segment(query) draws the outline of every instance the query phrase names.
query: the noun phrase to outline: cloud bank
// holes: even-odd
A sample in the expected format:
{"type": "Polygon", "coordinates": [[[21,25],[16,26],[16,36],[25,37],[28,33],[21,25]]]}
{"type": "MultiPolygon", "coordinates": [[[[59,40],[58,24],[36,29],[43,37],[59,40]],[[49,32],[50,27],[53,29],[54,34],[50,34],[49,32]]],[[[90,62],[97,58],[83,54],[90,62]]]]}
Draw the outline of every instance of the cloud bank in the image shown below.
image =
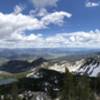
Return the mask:
{"type": "Polygon", "coordinates": [[[50,48],[65,47],[63,48],[68,47],[77,47],[82,48],[80,47],[89,48],[99,48],[100,42],[100,30],[96,30],[96,31],[85,32],[81,32],[67,33],[57,33],[56,35],[44,37],[43,34],[36,34],[36,35],[33,33],[27,36],[28,35],[19,34],[15,33],[17,34],[12,34],[11,37],[4,40],[1,39],[0,42],[0,47],[5,48],[5,47],[14,48],[50,48]]]}
{"type": "Polygon", "coordinates": [[[6,14],[0,13],[0,21],[1,19],[0,26],[0,37],[7,36],[9,36],[9,34],[19,33],[20,34],[24,32],[26,30],[36,30],[43,29],[48,27],[48,25],[53,24],[58,25],[63,24],[64,21],[63,21],[65,17],[70,18],[71,16],[71,14],[66,12],[62,12],[63,11],[59,12],[55,12],[47,15],[41,18],[40,20],[36,18],[26,15],[24,15],[21,13],[17,15],[12,13],[10,14],[6,14]]]}
{"type": "Polygon", "coordinates": [[[25,32],[27,30],[36,30],[45,29],[49,27],[49,25],[56,25],[60,26],[63,25],[65,16],[66,17],[69,18],[73,15],[67,12],[62,11],[56,12],[58,11],[51,13],[46,14],[48,15],[43,16],[39,19],[35,17],[33,17],[29,15],[25,15],[20,12],[21,13],[15,14],[16,13],[5,14],[1,12],[0,13],[0,21],[1,19],[0,26],[0,48],[49,48],[66,47],[90,47],[97,48],[100,44],[100,30],[97,30],[88,32],[80,31],[82,32],[62,33],[54,33],[54,35],[52,36],[46,36],[46,38],[43,34],[33,33],[26,35],[25,32]]]}
{"type": "Polygon", "coordinates": [[[60,11],[58,12],[56,11],[52,13],[48,13],[47,15],[43,16],[42,15],[40,19],[36,18],[38,17],[29,16],[31,15],[26,15],[21,13],[23,9],[18,6],[16,6],[14,10],[14,12],[7,14],[3,14],[5,13],[0,12],[0,48],[30,48],[39,47],[43,47],[44,44],[45,46],[45,38],[40,34],[34,35],[34,33],[28,34],[30,35],[25,35],[25,31],[31,31],[38,30],[42,29],[41,30],[45,29],[49,27],[49,25],[50,25],[54,24],[52,25],[62,26],[64,22],[64,18],[69,18],[73,15],[69,13],[64,11],[60,11]]]}
{"type": "MultiPolygon", "coordinates": [[[[43,30],[47,28],[49,28],[50,25],[63,26],[65,20],[63,19],[67,18],[71,18],[72,14],[68,12],[64,11],[57,11],[50,13],[48,12],[46,8],[49,7],[53,7],[57,6],[57,4],[58,0],[30,0],[32,1],[35,8],[36,10],[37,8],[38,12],[35,10],[31,10],[29,15],[26,15],[22,13],[24,9],[22,6],[16,5],[13,12],[8,14],[3,14],[5,13],[0,12],[0,48],[48,48],[67,47],[73,47],[98,48],[100,44],[100,30],[91,31],[87,32],[83,31],[78,32],[66,33],[68,32],[62,33],[54,33],[54,35],[52,36],[44,36],[43,34],[39,33],[34,33],[35,30],[43,30]],[[32,31],[34,32],[26,35],[25,32],[27,31],[32,31]],[[38,18],[39,17],[41,18],[38,18]]],[[[90,2],[86,2],[86,7],[95,7],[100,5],[98,3],[90,2]]]]}

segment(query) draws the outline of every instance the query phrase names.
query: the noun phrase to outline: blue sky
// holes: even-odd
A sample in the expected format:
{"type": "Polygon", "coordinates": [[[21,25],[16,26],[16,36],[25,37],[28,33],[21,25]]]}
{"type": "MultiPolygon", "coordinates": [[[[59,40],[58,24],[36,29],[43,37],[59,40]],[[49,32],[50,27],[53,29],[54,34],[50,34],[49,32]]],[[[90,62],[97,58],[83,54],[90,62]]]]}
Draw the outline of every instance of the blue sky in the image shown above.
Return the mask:
{"type": "Polygon", "coordinates": [[[45,48],[51,47],[49,48],[60,47],[84,47],[97,48],[100,44],[100,21],[99,23],[100,15],[100,0],[1,0],[0,3],[0,18],[1,22],[0,27],[0,42],[1,48],[34,48],[38,47],[42,48],[47,47],[45,48]]]}

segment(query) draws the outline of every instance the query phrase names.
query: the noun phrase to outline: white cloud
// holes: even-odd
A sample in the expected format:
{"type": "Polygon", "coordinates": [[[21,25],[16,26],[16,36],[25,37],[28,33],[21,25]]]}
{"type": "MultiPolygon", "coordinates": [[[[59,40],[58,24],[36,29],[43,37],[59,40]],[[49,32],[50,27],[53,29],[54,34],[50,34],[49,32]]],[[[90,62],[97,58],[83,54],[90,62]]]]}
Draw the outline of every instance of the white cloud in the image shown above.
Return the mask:
{"type": "Polygon", "coordinates": [[[100,42],[100,30],[95,30],[97,31],[84,32],[80,32],[66,33],[60,33],[54,36],[53,36],[46,38],[46,44],[47,42],[49,46],[49,43],[51,45],[52,43],[53,47],[82,47],[89,48],[87,47],[91,48],[94,47],[95,48],[99,48],[100,42]]]}
{"type": "Polygon", "coordinates": [[[44,28],[43,24],[42,26],[39,20],[35,18],[29,17],[31,16],[24,15],[20,13],[21,14],[16,15],[12,13],[10,14],[6,14],[0,13],[0,21],[1,19],[0,24],[0,37],[7,36],[9,36],[9,34],[17,33],[21,33],[25,30],[28,30],[35,29],[33,30],[38,29],[44,28]]]}
{"type": "Polygon", "coordinates": [[[45,15],[49,14],[47,10],[45,8],[41,8],[39,11],[35,10],[30,10],[29,15],[31,16],[40,17],[47,16],[45,15]]]}
{"type": "Polygon", "coordinates": [[[53,23],[58,25],[62,25],[64,22],[64,20],[63,20],[65,16],[68,18],[69,18],[73,15],[67,12],[59,11],[61,12],[55,12],[47,15],[42,18],[41,20],[44,25],[50,25],[48,24],[53,23]]]}
{"type": "Polygon", "coordinates": [[[35,9],[30,11],[30,15],[35,16],[39,16],[40,17],[44,16],[49,13],[48,11],[48,7],[56,7],[57,6],[57,2],[60,0],[29,0],[32,2],[35,9]]]}
{"type": "Polygon", "coordinates": [[[100,2],[95,2],[87,1],[85,5],[85,6],[90,8],[91,7],[96,7],[100,5],[100,2]]]}
{"type": "Polygon", "coordinates": [[[49,14],[45,8],[44,8],[40,9],[41,10],[37,13],[38,14],[36,15],[41,17],[46,15],[49,14]]]}
{"type": "MultiPolygon", "coordinates": [[[[48,27],[48,25],[52,24],[59,25],[63,24],[64,20],[65,17],[70,18],[71,16],[71,14],[70,13],[61,11],[59,12],[48,13],[47,15],[43,16],[39,19],[38,18],[27,15],[21,14],[19,10],[18,14],[13,13],[7,14],[3,14],[5,13],[0,12],[0,47],[20,47],[18,48],[23,47],[43,47],[43,46],[45,43],[45,38],[40,34],[34,35],[34,33],[28,36],[27,36],[23,33],[27,30],[35,30],[44,29],[48,27]]],[[[48,44],[49,43],[46,43],[46,47],[48,44]]]]}
{"type": "Polygon", "coordinates": [[[25,35],[24,31],[27,30],[35,30],[44,29],[50,25],[50,24],[61,25],[64,23],[64,19],[65,17],[70,18],[72,15],[70,13],[62,11],[59,12],[55,11],[57,12],[49,13],[48,14],[43,16],[39,19],[35,18],[37,17],[28,16],[30,15],[25,15],[21,13],[17,14],[12,13],[8,14],[0,13],[0,49],[1,47],[10,48],[34,48],[39,47],[37,48],[47,47],[51,48],[58,47],[98,47],[100,44],[100,30],[93,31],[87,32],[82,32],[64,33],[59,33],[55,35],[55,34],[52,36],[43,37],[45,36],[42,34],[35,34],[33,33],[29,35],[25,35]]]}
{"type": "Polygon", "coordinates": [[[45,7],[51,6],[52,7],[57,5],[58,0],[31,0],[36,9],[47,8],[45,7]]]}
{"type": "Polygon", "coordinates": [[[24,7],[20,5],[16,5],[14,8],[14,14],[18,14],[21,13],[24,9],[24,7]]]}
{"type": "Polygon", "coordinates": [[[67,33],[59,33],[55,35],[51,36],[45,37],[41,34],[31,34],[27,36],[28,35],[19,34],[15,33],[17,34],[12,34],[11,37],[5,40],[2,40],[1,38],[0,43],[0,47],[5,47],[14,48],[18,47],[16,48],[49,48],[64,47],[78,47],[93,48],[99,48],[100,44],[100,30],[96,30],[96,31],[85,32],[81,32],[67,33]]]}
{"type": "Polygon", "coordinates": [[[24,32],[26,30],[37,30],[46,28],[49,24],[54,24],[58,25],[57,24],[59,25],[59,23],[63,22],[64,18],[65,17],[69,17],[68,13],[66,12],[53,12],[55,13],[48,14],[48,15],[41,18],[40,20],[34,17],[33,17],[26,15],[21,14],[21,13],[16,15],[12,13],[10,14],[6,14],[0,13],[0,21],[1,19],[0,24],[0,37],[6,36],[6,37],[8,36],[9,38],[9,34],[17,33],[21,33],[20,34],[24,32]]]}

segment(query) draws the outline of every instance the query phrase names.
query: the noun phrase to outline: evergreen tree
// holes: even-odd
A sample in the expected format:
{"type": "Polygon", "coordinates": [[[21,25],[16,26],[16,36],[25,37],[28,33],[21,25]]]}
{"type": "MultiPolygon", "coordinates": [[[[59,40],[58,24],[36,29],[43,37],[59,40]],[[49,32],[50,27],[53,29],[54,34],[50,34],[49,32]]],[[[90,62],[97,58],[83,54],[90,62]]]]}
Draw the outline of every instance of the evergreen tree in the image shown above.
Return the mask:
{"type": "Polygon", "coordinates": [[[64,82],[63,88],[61,92],[60,100],[95,100],[95,97],[93,92],[90,87],[89,80],[86,76],[81,76],[78,78],[70,73],[66,68],[66,70],[64,82]]]}
{"type": "Polygon", "coordinates": [[[95,97],[93,92],[90,87],[89,80],[86,76],[81,76],[77,84],[76,89],[76,93],[75,91],[76,95],[76,100],[95,100],[95,97]]]}
{"type": "Polygon", "coordinates": [[[14,100],[18,100],[18,89],[16,84],[15,82],[12,86],[11,90],[11,94],[14,100]]]}
{"type": "Polygon", "coordinates": [[[64,80],[63,91],[62,89],[60,100],[75,100],[74,97],[75,95],[75,91],[74,93],[75,89],[73,79],[73,75],[69,73],[69,72],[66,68],[66,71],[64,80]]]}

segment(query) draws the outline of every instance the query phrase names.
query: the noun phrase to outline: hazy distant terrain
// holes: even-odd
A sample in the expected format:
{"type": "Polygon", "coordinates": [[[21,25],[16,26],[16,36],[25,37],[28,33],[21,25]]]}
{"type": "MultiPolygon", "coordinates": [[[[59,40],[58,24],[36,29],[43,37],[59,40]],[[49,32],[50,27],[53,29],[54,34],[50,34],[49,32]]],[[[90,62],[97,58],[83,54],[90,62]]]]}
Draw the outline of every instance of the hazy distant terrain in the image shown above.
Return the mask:
{"type": "Polygon", "coordinates": [[[51,59],[55,58],[64,57],[64,56],[66,57],[75,56],[79,56],[79,57],[87,55],[88,56],[91,54],[98,53],[99,55],[99,52],[100,54],[99,49],[90,49],[86,48],[88,49],[84,48],[38,48],[34,49],[36,48],[22,49],[2,49],[4,48],[0,49],[0,59],[2,60],[6,59],[4,60],[13,60],[11,59],[15,60],[13,59],[26,60],[34,60],[34,59],[42,57],[48,59],[53,58],[51,59]]]}
{"type": "Polygon", "coordinates": [[[94,58],[94,59],[100,56],[100,54],[99,49],[92,49],[72,48],[74,49],[70,48],[40,48],[42,49],[37,48],[35,49],[0,49],[0,69],[1,73],[10,73],[8,74],[16,73],[18,74],[22,72],[23,73],[29,72],[33,70],[35,69],[33,68],[39,68],[43,67],[41,68],[53,69],[57,70],[58,68],[58,71],[63,72],[64,72],[64,71],[66,67],[72,70],[72,69],[76,69],[79,65],[77,64],[80,63],[83,58],[84,60],[88,58],[94,58]]]}

